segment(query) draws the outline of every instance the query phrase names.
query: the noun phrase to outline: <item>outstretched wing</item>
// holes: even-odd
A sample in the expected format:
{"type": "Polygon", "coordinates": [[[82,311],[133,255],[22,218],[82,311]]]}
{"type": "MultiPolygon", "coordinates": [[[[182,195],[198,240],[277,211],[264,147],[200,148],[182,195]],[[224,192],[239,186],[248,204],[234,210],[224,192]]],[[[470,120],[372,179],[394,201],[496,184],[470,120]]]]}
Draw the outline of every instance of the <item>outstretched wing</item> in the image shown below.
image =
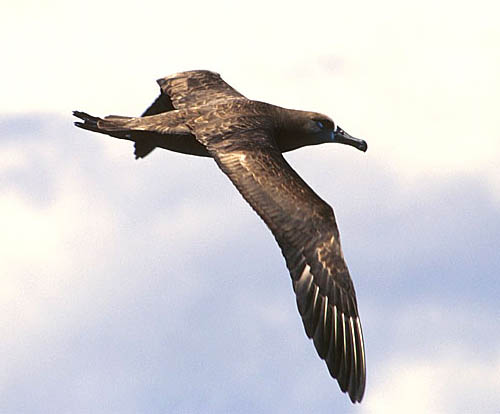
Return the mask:
{"type": "Polygon", "coordinates": [[[244,96],[238,92],[224,81],[222,79],[218,73],[205,70],[197,70],[178,73],[162,78],[157,81],[161,88],[163,93],[169,97],[174,108],[179,109],[201,106],[209,103],[236,98],[244,98],[244,96]]]}
{"type": "MultiPolygon", "coordinates": [[[[145,117],[191,106],[200,106],[206,103],[224,100],[231,98],[243,98],[243,96],[221,79],[220,75],[214,72],[203,70],[190,71],[183,72],[168,76],[157,81],[161,88],[161,93],[158,97],[146,110],[141,116],[145,117]]],[[[162,139],[158,134],[152,133],[141,133],[131,133],[131,137],[135,142],[135,152],[136,158],[142,158],[149,154],[158,145],[158,141],[162,139]]]]}
{"type": "Polygon", "coordinates": [[[348,393],[353,402],[361,401],[365,387],[366,373],[363,337],[357,307],[355,292],[341,249],[339,234],[332,208],[314,193],[285,160],[274,143],[271,133],[265,126],[251,129],[231,130],[231,125],[226,129],[214,127],[213,122],[198,122],[195,127],[196,138],[205,145],[220,167],[247,201],[271,230],[281,249],[291,276],[299,310],[308,337],[312,339],[320,357],[325,360],[331,375],[338,380],[341,390],[348,393]]]}
{"type": "MultiPolygon", "coordinates": [[[[183,108],[201,106],[205,104],[235,98],[245,98],[243,96],[221,79],[220,75],[214,72],[203,70],[183,72],[168,76],[157,81],[161,88],[161,93],[157,98],[143,113],[141,117],[150,116],[183,108]]],[[[157,147],[162,147],[166,138],[158,132],[152,131],[132,131],[125,133],[115,133],[109,134],[116,137],[128,139],[134,142],[136,158],[143,158],[157,147]]],[[[204,148],[196,145],[196,140],[175,135],[168,137],[171,149],[195,155],[206,156],[204,148]]]]}
{"type": "Polygon", "coordinates": [[[141,117],[149,116],[173,110],[175,109],[169,96],[162,91],[155,101],[142,113],[141,117]]]}

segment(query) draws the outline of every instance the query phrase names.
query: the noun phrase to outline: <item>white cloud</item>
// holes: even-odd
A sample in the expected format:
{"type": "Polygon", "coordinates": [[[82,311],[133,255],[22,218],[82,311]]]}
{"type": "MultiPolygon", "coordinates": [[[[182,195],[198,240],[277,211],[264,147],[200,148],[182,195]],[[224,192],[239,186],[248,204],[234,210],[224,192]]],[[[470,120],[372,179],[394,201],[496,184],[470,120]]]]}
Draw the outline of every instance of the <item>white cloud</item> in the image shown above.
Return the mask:
{"type": "Polygon", "coordinates": [[[478,304],[468,301],[467,306],[456,306],[445,301],[435,302],[428,296],[419,299],[415,296],[410,303],[398,307],[397,312],[392,312],[389,319],[383,314],[370,318],[370,329],[379,332],[385,332],[385,344],[380,347],[386,356],[382,361],[376,361],[371,367],[366,400],[362,411],[370,414],[385,413],[414,413],[447,414],[467,412],[477,412],[492,413],[500,406],[500,397],[497,392],[500,385],[500,353],[496,345],[499,340],[498,331],[492,331],[492,316],[485,303],[478,304]],[[483,318],[478,315],[489,314],[491,317],[483,318]]]}
{"type": "Polygon", "coordinates": [[[500,52],[497,46],[500,30],[494,17],[499,13],[498,3],[488,0],[466,3],[425,1],[413,4],[385,0],[381,2],[309,2],[306,7],[282,2],[259,2],[237,7],[229,2],[168,3],[152,1],[138,3],[90,1],[83,7],[54,0],[41,8],[30,1],[26,7],[10,4],[5,7],[1,33],[4,38],[15,36],[16,42],[6,42],[3,54],[9,63],[0,82],[4,98],[0,104],[1,112],[54,111],[67,114],[77,106],[99,114],[114,113],[139,114],[157,94],[156,78],[177,71],[201,67],[219,71],[233,85],[251,97],[286,106],[314,109],[331,114],[346,129],[367,139],[370,147],[369,156],[392,166],[397,174],[405,179],[426,174],[444,176],[459,171],[471,174],[481,173],[499,195],[500,181],[495,164],[500,155],[500,128],[496,120],[497,97],[500,93],[500,52]]]}
{"type": "MultiPolygon", "coordinates": [[[[332,381],[303,332],[286,269],[273,238],[212,161],[195,159],[158,150],[140,163],[133,160],[131,145],[96,135],[85,135],[63,119],[28,123],[26,116],[5,123],[8,132],[4,145],[8,152],[21,147],[19,159],[1,171],[0,180],[7,185],[0,204],[2,271],[0,306],[3,315],[1,393],[7,397],[0,409],[9,412],[21,406],[88,409],[110,405],[120,412],[131,406],[147,411],[175,407],[185,411],[229,411],[236,406],[243,412],[263,411],[288,412],[297,405],[313,412],[334,408],[345,413],[358,411],[332,381]],[[202,395],[214,395],[208,403],[202,395]],[[185,397],[200,394],[199,400],[185,397]]],[[[418,181],[410,187],[356,152],[338,147],[330,158],[323,147],[313,170],[310,161],[319,147],[288,156],[308,182],[335,207],[361,308],[368,353],[368,390],[361,409],[378,413],[391,396],[395,407],[404,408],[405,398],[421,409],[441,409],[432,384],[438,381],[444,400],[474,407],[478,400],[464,391],[467,380],[444,381],[446,375],[460,376],[459,360],[470,360],[471,375],[484,381],[482,394],[487,408],[496,402],[489,392],[497,387],[498,355],[487,355],[492,344],[499,342],[485,319],[478,323],[476,315],[494,313],[497,299],[490,282],[496,277],[497,255],[491,254],[498,242],[494,219],[498,213],[476,181],[418,181]],[[468,302],[468,308],[458,312],[456,302],[468,302]],[[468,234],[466,243],[460,238],[461,230],[468,234]],[[414,210],[416,198],[420,207],[418,214],[414,210]],[[442,190],[463,185],[455,191],[442,190]],[[431,235],[439,236],[429,245],[431,235]],[[406,224],[410,213],[414,222],[406,224]]]]}
{"type": "Polygon", "coordinates": [[[5,148],[0,155],[0,173],[9,171],[10,170],[21,167],[27,163],[26,157],[21,148],[5,148]]]}
{"type": "Polygon", "coordinates": [[[369,385],[362,411],[371,412],[435,412],[494,411],[500,404],[497,400],[499,357],[490,350],[495,330],[478,322],[479,315],[495,310],[496,221],[500,197],[498,108],[500,58],[497,2],[482,0],[470,4],[447,1],[435,3],[315,1],[304,4],[256,2],[246,5],[227,2],[88,2],[83,6],[54,0],[49,2],[20,1],[3,5],[0,33],[4,41],[1,113],[54,112],[67,116],[68,129],[45,116],[39,126],[22,123],[26,135],[20,137],[0,123],[4,138],[0,162],[0,176],[7,184],[0,196],[0,244],[2,332],[0,386],[10,402],[8,408],[31,403],[33,407],[76,407],[109,404],[145,407],[141,397],[161,412],[173,401],[189,411],[202,411],[206,406],[182,393],[214,395],[211,407],[218,411],[266,410],[263,394],[277,413],[303,403],[304,411],[332,409],[348,413],[350,408],[303,335],[284,266],[272,238],[212,162],[156,152],[143,161],[131,164],[131,145],[70,130],[69,111],[79,109],[97,113],[140,114],[158,93],[155,78],[185,69],[206,68],[221,72],[224,78],[247,96],[290,107],[318,110],[332,115],[346,130],[369,140],[368,154],[328,145],[304,150],[288,157],[317,192],[334,205],[356,285],[369,345],[369,385]],[[423,311],[414,303],[441,296],[442,306],[423,311]],[[457,313],[453,301],[475,303],[472,312],[457,313]],[[384,353],[386,335],[395,335],[389,356],[384,353]],[[426,351],[415,353],[414,341],[426,351]],[[24,396],[39,390],[29,402],[24,396]],[[443,338],[433,349],[435,335],[443,338]]]}
{"type": "Polygon", "coordinates": [[[409,414],[420,413],[438,414],[472,412],[493,413],[500,405],[500,398],[497,392],[500,386],[500,378],[498,374],[500,367],[500,356],[498,352],[494,352],[486,358],[466,350],[458,348],[450,348],[445,353],[429,356],[418,355],[412,356],[407,354],[385,361],[383,365],[379,365],[371,377],[375,385],[370,388],[370,392],[363,407],[363,412],[373,414],[382,413],[387,414],[404,412],[409,414]]]}

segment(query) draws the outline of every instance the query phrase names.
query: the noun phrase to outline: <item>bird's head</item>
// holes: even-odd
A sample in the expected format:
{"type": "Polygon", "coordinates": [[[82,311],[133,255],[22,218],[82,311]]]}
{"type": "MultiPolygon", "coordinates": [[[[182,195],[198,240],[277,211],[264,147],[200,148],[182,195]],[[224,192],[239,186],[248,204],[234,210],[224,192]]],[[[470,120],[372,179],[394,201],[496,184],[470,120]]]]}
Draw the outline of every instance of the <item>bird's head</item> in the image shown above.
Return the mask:
{"type": "Polygon", "coordinates": [[[316,141],[313,143],[327,143],[331,142],[344,144],[352,146],[364,152],[367,150],[367,145],[366,141],[354,137],[350,135],[337,125],[328,117],[324,115],[316,113],[311,113],[303,126],[308,135],[316,141]]]}
{"type": "Polygon", "coordinates": [[[368,149],[366,141],[354,137],[350,135],[337,125],[328,116],[315,112],[288,109],[277,107],[273,107],[278,110],[278,120],[275,138],[279,148],[283,152],[289,151],[306,146],[332,142],[350,145],[364,152],[368,149]]]}

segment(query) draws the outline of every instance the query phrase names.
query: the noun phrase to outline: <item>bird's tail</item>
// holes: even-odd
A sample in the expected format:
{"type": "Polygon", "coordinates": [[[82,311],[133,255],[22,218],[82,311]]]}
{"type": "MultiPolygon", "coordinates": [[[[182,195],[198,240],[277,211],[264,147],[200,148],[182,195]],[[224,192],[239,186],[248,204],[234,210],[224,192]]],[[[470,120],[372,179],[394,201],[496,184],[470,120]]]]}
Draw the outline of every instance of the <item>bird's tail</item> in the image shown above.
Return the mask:
{"type": "Polygon", "coordinates": [[[112,115],[102,118],[96,117],[80,111],[73,111],[73,115],[84,121],[82,122],[75,122],[75,126],[88,130],[96,132],[103,133],[119,137],[120,138],[126,138],[121,136],[127,131],[131,131],[128,124],[132,118],[128,117],[112,115]]]}

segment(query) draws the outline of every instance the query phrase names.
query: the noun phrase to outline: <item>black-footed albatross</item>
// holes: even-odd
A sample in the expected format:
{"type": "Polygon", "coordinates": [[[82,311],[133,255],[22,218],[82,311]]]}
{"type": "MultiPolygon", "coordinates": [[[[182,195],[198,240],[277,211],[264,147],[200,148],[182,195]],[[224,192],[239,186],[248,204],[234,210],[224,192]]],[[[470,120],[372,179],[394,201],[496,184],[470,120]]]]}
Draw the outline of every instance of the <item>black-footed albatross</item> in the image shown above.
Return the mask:
{"type": "Polygon", "coordinates": [[[216,72],[196,70],[171,75],[157,81],[161,88],[161,94],[141,117],[108,116],[102,119],[75,110],[74,115],[84,121],[74,123],[78,127],[135,142],[135,158],[143,158],[156,147],[193,155],[212,157],[245,199],[270,229],[280,247],[290,273],[299,311],[308,337],[313,339],[318,354],[326,363],[331,376],[336,378],[342,391],[347,392],[353,404],[361,401],[365,390],[366,374],[364,345],[355,292],[342,252],[338,229],[332,208],[310,188],[283,158],[282,153],[305,146],[331,142],[350,145],[362,151],[367,151],[367,142],[350,136],[326,116],[319,113],[287,109],[257,101],[249,100],[225,82],[216,72]]]}

